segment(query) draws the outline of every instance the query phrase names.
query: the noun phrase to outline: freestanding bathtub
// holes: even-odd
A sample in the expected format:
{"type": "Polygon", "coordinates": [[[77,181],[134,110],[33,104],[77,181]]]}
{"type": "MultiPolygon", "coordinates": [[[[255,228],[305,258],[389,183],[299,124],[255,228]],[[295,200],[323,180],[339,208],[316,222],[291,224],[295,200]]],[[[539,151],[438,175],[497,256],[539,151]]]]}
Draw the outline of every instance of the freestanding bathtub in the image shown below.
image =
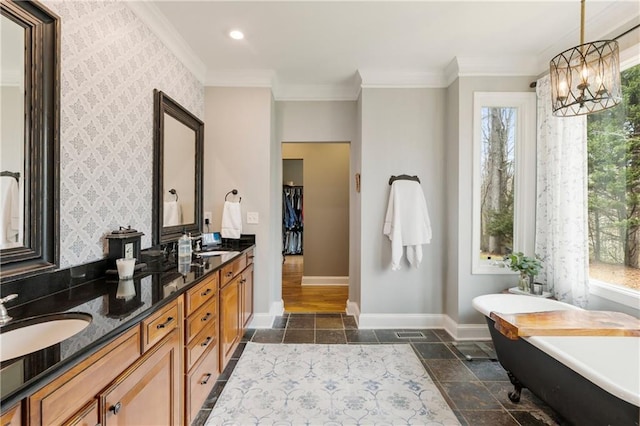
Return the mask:
{"type": "Polygon", "coordinates": [[[507,371],[514,388],[508,397],[514,402],[519,402],[521,388],[527,388],[572,424],[580,426],[615,426],[638,425],[640,420],[640,337],[595,336],[537,336],[510,340],[495,329],[494,322],[490,317],[491,312],[510,313],[525,313],[580,308],[557,301],[524,295],[502,294],[493,294],[476,297],[473,301],[473,307],[485,315],[499,362],[507,371]]]}

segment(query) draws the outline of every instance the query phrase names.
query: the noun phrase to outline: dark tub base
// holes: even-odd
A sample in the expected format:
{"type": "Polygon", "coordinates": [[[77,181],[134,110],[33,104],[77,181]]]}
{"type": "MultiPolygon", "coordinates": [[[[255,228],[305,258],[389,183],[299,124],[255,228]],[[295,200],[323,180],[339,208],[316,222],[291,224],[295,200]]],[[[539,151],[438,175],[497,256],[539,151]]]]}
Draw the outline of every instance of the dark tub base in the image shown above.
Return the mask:
{"type": "Polygon", "coordinates": [[[610,394],[545,353],[522,339],[510,340],[494,328],[494,321],[487,317],[487,321],[499,362],[507,371],[514,386],[514,391],[510,392],[509,398],[516,403],[519,398],[519,388],[525,387],[546,403],[571,424],[578,426],[638,426],[640,419],[640,408],[610,394]]]}

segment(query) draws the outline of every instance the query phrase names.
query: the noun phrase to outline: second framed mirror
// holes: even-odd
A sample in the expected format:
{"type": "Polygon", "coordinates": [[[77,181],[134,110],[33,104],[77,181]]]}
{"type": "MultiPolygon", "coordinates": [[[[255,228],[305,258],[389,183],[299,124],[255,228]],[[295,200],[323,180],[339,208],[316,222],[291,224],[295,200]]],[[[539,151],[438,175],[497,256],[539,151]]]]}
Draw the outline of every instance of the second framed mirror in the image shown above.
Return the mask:
{"type": "Polygon", "coordinates": [[[204,123],[182,106],[161,91],[154,89],[154,154],[153,177],[153,245],[176,241],[184,231],[194,234],[199,232],[202,221],[202,194],[204,123]]]}

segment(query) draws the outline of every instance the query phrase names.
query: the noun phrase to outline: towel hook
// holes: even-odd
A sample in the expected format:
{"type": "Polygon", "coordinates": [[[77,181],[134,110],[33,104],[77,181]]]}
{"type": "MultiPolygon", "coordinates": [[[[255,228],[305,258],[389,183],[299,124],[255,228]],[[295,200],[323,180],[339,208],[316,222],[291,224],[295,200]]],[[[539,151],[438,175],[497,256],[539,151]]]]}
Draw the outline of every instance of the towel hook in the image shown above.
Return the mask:
{"type": "MultiPolygon", "coordinates": [[[[232,189],[232,190],[228,192],[225,196],[225,201],[227,201],[227,196],[231,194],[236,195],[238,194],[238,190],[236,189],[232,189]]],[[[239,197],[239,201],[237,202],[241,202],[242,197],[239,197]]]]}
{"type": "Polygon", "coordinates": [[[168,192],[172,194],[173,195],[175,195],[176,199],[175,201],[177,202],[178,200],[178,195],[176,190],[172,188],[168,192]]]}
{"type": "Polygon", "coordinates": [[[394,181],[399,180],[404,180],[415,181],[419,183],[420,183],[420,179],[416,175],[412,176],[410,176],[406,174],[402,174],[397,176],[392,175],[389,180],[389,185],[391,185],[394,181]]]}

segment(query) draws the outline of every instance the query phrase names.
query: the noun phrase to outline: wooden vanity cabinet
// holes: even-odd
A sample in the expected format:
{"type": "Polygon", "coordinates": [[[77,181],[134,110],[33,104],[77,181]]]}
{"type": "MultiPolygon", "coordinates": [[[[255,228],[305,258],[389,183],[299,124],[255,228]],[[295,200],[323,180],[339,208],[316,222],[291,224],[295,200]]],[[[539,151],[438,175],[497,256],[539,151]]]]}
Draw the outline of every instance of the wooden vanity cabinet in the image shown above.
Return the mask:
{"type": "Polygon", "coordinates": [[[185,404],[185,425],[191,424],[197,415],[202,405],[214,386],[219,374],[218,347],[218,298],[219,272],[217,271],[207,276],[203,281],[187,291],[185,295],[186,310],[184,340],[184,366],[186,395],[185,404]]]}
{"type": "Polygon", "coordinates": [[[82,425],[93,426],[97,424],[134,424],[133,419],[142,420],[141,425],[151,418],[163,421],[148,424],[181,424],[183,403],[182,370],[182,315],[183,298],[179,297],[118,337],[113,341],[37,391],[27,399],[28,424],[32,426],[39,425],[82,425]],[[120,401],[119,417],[109,408],[117,406],[120,401]]]}

